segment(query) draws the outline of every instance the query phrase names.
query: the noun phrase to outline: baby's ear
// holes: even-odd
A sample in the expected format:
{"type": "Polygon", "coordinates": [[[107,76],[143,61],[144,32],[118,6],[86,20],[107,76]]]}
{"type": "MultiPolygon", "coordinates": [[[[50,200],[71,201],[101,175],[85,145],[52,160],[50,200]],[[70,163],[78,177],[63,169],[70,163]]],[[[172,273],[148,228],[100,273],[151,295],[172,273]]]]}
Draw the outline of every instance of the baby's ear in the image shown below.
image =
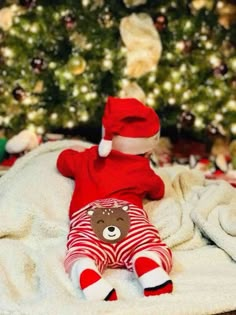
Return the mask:
{"type": "Polygon", "coordinates": [[[94,214],[94,210],[93,209],[89,209],[87,212],[88,215],[91,216],[94,214]]]}
{"type": "Polygon", "coordinates": [[[126,206],[124,206],[123,205],[122,210],[127,211],[128,211],[129,208],[127,204],[126,206]]]}

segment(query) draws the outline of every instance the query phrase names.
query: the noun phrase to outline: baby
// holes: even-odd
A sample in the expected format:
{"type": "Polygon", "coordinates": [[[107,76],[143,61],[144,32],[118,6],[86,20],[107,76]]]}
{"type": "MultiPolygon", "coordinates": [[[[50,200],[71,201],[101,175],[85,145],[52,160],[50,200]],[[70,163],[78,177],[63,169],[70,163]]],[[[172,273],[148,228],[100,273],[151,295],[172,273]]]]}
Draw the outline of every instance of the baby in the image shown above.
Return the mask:
{"type": "Polygon", "coordinates": [[[81,289],[88,300],[104,300],[109,301],[118,299],[116,290],[101,276],[105,268],[125,268],[134,272],[143,290],[145,296],[159,295],[172,292],[173,286],[169,273],[172,267],[172,255],[170,250],[161,239],[155,226],[149,222],[147,214],[143,208],[143,198],[160,199],[164,196],[164,184],[161,178],[153,172],[150,166],[148,157],[158,141],[160,130],[159,118],[153,109],[132,98],[123,99],[112,97],[108,97],[102,121],[103,127],[103,138],[99,144],[83,151],[72,148],[61,151],[57,161],[57,167],[61,175],[75,179],[75,186],[69,209],[70,227],[67,246],[68,250],[65,259],[65,268],[74,284],[81,289]]]}

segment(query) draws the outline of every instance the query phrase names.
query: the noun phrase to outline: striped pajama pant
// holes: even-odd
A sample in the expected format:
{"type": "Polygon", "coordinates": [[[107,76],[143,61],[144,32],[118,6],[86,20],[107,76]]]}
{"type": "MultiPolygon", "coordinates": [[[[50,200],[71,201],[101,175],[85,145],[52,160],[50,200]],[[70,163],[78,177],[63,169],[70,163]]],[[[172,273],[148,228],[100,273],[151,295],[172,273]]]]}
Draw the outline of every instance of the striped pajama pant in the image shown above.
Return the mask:
{"type": "Polygon", "coordinates": [[[121,200],[111,198],[107,199],[97,200],[80,209],[74,213],[71,219],[67,245],[67,252],[64,263],[65,269],[69,274],[74,263],[79,259],[85,257],[92,259],[95,263],[101,274],[105,268],[126,268],[131,271],[133,271],[133,265],[132,263],[133,257],[138,255],[143,252],[147,252],[156,253],[163,269],[168,273],[169,273],[172,267],[172,253],[165,243],[161,240],[158,232],[155,226],[150,223],[145,210],[121,200]],[[91,226],[91,216],[88,215],[88,210],[94,207],[98,204],[102,207],[106,208],[113,207],[114,203],[118,204],[120,206],[129,205],[128,213],[130,220],[130,227],[128,233],[124,239],[116,243],[111,243],[105,242],[99,239],[94,232],[91,226]]]}

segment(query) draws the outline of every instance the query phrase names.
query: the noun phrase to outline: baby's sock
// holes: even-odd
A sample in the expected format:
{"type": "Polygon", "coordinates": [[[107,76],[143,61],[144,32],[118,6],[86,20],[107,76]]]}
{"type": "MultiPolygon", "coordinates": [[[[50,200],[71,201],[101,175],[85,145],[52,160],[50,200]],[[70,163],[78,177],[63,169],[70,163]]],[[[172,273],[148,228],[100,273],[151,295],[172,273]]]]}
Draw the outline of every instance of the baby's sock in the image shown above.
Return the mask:
{"type": "Polygon", "coordinates": [[[89,258],[80,258],[73,266],[71,272],[71,277],[73,282],[75,282],[75,278],[79,284],[79,286],[88,300],[103,300],[108,301],[117,300],[116,290],[104,279],[102,277],[100,273],[99,273],[93,260],[89,258]]]}
{"type": "Polygon", "coordinates": [[[144,295],[146,296],[159,295],[167,293],[171,293],[173,290],[173,285],[171,280],[169,276],[165,270],[154,260],[148,257],[141,256],[134,259],[134,269],[139,281],[142,286],[144,290],[144,295]]]}

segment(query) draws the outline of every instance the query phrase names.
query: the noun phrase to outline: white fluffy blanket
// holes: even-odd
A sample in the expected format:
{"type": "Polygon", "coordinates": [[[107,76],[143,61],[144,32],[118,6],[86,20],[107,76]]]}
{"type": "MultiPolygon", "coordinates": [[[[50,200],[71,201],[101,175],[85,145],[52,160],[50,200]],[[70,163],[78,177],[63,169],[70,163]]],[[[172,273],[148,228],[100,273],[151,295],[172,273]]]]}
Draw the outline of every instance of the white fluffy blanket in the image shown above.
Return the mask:
{"type": "Polygon", "coordinates": [[[174,266],[171,274],[174,284],[174,290],[172,294],[146,298],[132,273],[125,270],[106,270],[104,275],[114,286],[117,290],[120,300],[115,302],[86,302],[79,291],[74,289],[62,266],[65,253],[68,228],[68,208],[73,188],[73,181],[63,177],[56,170],[55,164],[59,151],[74,144],[81,144],[87,147],[91,144],[79,141],[66,140],[46,143],[19,159],[9,172],[0,179],[0,315],[12,315],[16,314],[25,315],[93,315],[97,314],[106,315],[157,315],[172,315],[213,314],[236,309],[236,190],[224,181],[206,181],[201,173],[187,170],[183,167],[170,167],[156,170],[164,179],[166,187],[166,197],[160,201],[146,201],[145,205],[151,220],[158,228],[162,237],[173,250],[174,256],[174,266]]]}

